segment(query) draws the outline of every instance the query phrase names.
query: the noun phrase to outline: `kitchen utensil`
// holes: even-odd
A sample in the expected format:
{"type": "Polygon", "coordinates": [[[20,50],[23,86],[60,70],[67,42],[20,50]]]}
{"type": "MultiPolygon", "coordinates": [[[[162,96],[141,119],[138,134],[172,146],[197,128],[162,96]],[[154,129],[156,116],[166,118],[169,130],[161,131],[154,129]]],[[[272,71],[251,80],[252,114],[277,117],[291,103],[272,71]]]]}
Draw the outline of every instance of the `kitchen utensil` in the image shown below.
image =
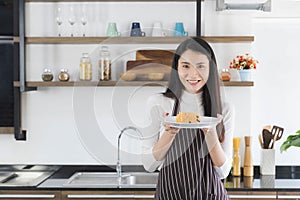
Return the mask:
{"type": "Polygon", "coordinates": [[[272,149],[274,148],[275,141],[279,140],[282,136],[283,132],[284,129],[280,127],[276,126],[273,126],[271,132],[273,137],[269,145],[269,148],[272,149]]]}
{"type": "Polygon", "coordinates": [[[261,148],[264,148],[263,143],[262,134],[258,134],[258,138],[261,148]]]}
{"type": "Polygon", "coordinates": [[[272,129],[271,125],[267,125],[263,127],[263,129],[267,129],[267,130],[271,131],[271,127],[272,129]]]}
{"type": "Polygon", "coordinates": [[[273,138],[273,136],[271,132],[266,129],[263,129],[263,143],[264,149],[269,149],[269,147],[270,143],[273,138]]]}
{"type": "Polygon", "coordinates": [[[283,134],[284,128],[280,127],[274,125],[272,128],[271,132],[274,137],[275,141],[279,140],[279,138],[280,140],[283,134]]]}

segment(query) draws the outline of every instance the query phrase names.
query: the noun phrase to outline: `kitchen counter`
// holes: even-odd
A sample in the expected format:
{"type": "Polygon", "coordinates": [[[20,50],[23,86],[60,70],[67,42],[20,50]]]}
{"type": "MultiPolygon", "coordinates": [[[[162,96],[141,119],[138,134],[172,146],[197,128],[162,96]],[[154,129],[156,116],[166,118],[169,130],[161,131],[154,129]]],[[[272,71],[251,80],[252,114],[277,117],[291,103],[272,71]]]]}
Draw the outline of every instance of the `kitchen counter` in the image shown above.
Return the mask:
{"type": "MultiPolygon", "coordinates": [[[[276,176],[259,176],[259,167],[255,165],[254,172],[254,177],[234,177],[229,175],[227,179],[223,181],[225,186],[228,191],[300,191],[300,166],[276,166],[276,176]]],[[[90,189],[94,190],[99,189],[109,190],[110,189],[119,189],[117,190],[127,189],[125,190],[131,189],[154,190],[155,186],[144,188],[128,188],[108,187],[86,188],[88,187],[74,188],[70,188],[65,185],[66,181],[76,172],[115,172],[114,166],[83,166],[71,165],[69,166],[56,166],[56,172],[36,187],[1,187],[0,190],[9,189],[25,189],[48,190],[69,190],[90,189]]],[[[142,166],[123,166],[123,171],[128,172],[145,172],[142,166]]],[[[0,166],[0,170],[8,170],[12,168],[11,166],[0,166]]],[[[43,167],[39,166],[35,166],[30,168],[32,168],[37,170],[43,167]]]]}

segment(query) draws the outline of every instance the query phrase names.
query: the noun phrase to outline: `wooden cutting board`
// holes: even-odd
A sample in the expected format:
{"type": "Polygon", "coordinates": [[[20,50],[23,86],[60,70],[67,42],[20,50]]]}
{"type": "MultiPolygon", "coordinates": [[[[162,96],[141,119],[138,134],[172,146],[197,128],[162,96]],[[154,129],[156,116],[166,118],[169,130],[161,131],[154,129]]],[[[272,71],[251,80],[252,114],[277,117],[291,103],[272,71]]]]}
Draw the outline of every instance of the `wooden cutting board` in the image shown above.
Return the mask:
{"type": "Polygon", "coordinates": [[[162,64],[167,65],[171,67],[174,55],[175,50],[137,50],[136,53],[136,60],[157,60],[161,62],[162,64]]]}
{"type": "Polygon", "coordinates": [[[129,60],[128,62],[127,60],[127,64],[126,68],[127,72],[133,72],[137,75],[137,79],[135,80],[148,80],[148,75],[151,73],[162,73],[164,74],[164,78],[161,80],[168,80],[170,75],[171,67],[162,63],[160,60],[129,60]]]}

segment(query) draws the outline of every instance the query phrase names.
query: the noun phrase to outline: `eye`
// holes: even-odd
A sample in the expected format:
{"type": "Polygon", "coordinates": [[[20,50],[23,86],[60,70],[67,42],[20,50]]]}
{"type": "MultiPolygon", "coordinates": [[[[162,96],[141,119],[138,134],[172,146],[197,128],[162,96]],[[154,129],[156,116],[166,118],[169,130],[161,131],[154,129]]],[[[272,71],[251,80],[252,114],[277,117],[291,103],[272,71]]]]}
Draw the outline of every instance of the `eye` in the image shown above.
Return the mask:
{"type": "Polygon", "coordinates": [[[197,69],[205,69],[206,67],[206,65],[199,65],[198,64],[197,69]]]}
{"type": "Polygon", "coordinates": [[[183,63],[182,68],[188,69],[190,66],[186,64],[184,64],[183,63]]]}

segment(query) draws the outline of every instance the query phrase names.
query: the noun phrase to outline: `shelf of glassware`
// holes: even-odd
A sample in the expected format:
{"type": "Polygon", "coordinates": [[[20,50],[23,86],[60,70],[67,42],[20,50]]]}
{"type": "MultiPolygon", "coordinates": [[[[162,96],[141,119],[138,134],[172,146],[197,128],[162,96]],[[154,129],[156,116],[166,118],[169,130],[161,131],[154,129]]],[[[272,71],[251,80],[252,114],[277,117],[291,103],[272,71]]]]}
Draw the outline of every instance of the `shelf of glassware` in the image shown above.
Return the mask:
{"type": "MultiPolygon", "coordinates": [[[[177,44],[190,37],[25,37],[26,44],[95,44],[99,43],[104,44],[146,44],[154,43],[165,44],[177,44]]],[[[254,36],[202,36],[203,39],[210,43],[237,43],[254,42],[254,36]]]]}
{"type": "MultiPolygon", "coordinates": [[[[168,82],[166,81],[80,81],[76,82],[72,81],[62,82],[55,81],[51,82],[35,81],[26,81],[26,86],[31,88],[44,87],[68,87],[87,86],[91,87],[106,86],[163,86],[163,87],[167,86],[168,82]]],[[[250,87],[254,86],[254,82],[252,81],[247,82],[237,81],[224,81],[219,83],[222,86],[229,86],[246,87],[250,87]]],[[[16,81],[15,83],[14,81],[14,87],[20,87],[20,82],[16,81]]]]}

